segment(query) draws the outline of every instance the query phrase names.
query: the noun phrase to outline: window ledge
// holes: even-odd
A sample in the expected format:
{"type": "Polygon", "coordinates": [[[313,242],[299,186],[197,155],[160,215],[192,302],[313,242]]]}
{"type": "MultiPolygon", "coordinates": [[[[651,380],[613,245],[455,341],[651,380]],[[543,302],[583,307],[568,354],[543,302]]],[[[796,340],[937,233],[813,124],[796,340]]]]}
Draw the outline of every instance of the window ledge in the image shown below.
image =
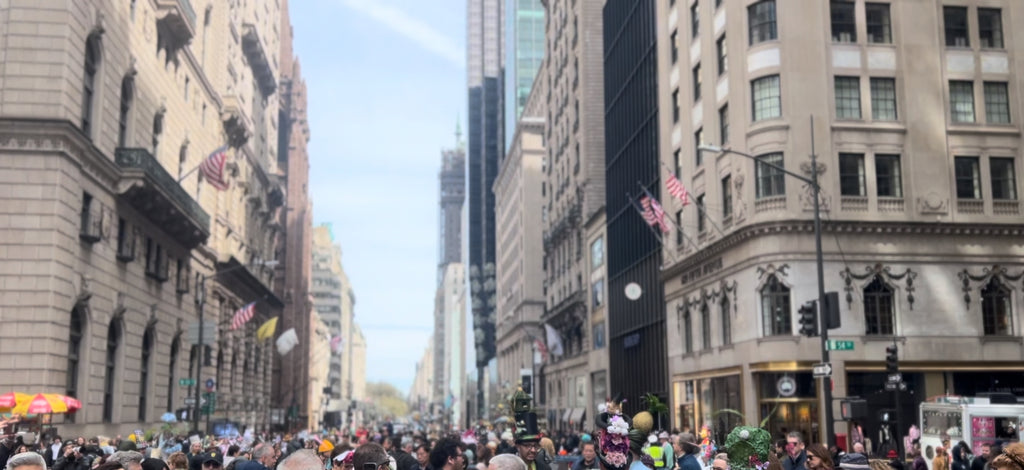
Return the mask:
{"type": "Polygon", "coordinates": [[[865,335],[861,337],[861,343],[882,342],[888,343],[893,341],[894,337],[893,335],[865,335]]]}
{"type": "Polygon", "coordinates": [[[774,336],[770,336],[758,338],[758,344],[769,342],[787,342],[798,343],[801,336],[791,335],[776,335],[774,336]]]}
{"type": "Polygon", "coordinates": [[[832,130],[869,131],[878,131],[898,133],[906,133],[906,127],[901,121],[885,121],[841,120],[837,120],[831,124],[832,130]]]}
{"type": "Polygon", "coordinates": [[[780,117],[778,118],[774,118],[757,121],[753,121],[746,134],[748,138],[761,133],[773,131],[788,131],[790,125],[780,117]]]}
{"type": "Polygon", "coordinates": [[[982,344],[991,343],[1013,343],[1024,344],[1024,338],[1019,336],[1005,335],[989,335],[979,337],[979,339],[982,344]]]}
{"type": "Polygon", "coordinates": [[[703,356],[711,354],[714,352],[714,349],[710,347],[702,349],[698,352],[698,356],[703,356]]]}
{"type": "Polygon", "coordinates": [[[950,135],[966,134],[984,134],[993,135],[1016,136],[1020,135],[1020,129],[1013,125],[995,125],[978,123],[974,124],[966,123],[955,123],[949,125],[947,130],[950,135]]]}
{"type": "Polygon", "coordinates": [[[736,349],[732,343],[726,345],[722,345],[718,348],[719,352],[736,349]]]}

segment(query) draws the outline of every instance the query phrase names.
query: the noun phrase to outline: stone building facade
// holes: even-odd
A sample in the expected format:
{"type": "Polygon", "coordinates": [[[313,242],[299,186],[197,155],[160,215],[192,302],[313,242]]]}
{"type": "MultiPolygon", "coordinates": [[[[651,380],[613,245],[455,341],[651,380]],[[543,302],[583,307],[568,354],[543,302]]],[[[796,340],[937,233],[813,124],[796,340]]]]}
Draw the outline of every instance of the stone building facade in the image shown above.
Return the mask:
{"type": "Polygon", "coordinates": [[[551,363],[544,366],[543,377],[548,424],[551,429],[580,429],[582,410],[585,406],[577,396],[577,388],[586,389],[589,378],[588,359],[590,331],[587,296],[590,290],[585,257],[586,222],[604,205],[605,187],[604,109],[602,105],[604,93],[602,23],[603,0],[548,0],[543,2],[546,8],[546,65],[537,81],[544,81],[546,108],[545,131],[545,181],[542,192],[545,202],[543,215],[544,291],[546,306],[542,321],[556,330],[563,344],[564,355],[551,355],[551,363]]]}
{"type": "Polygon", "coordinates": [[[0,42],[8,66],[0,75],[0,174],[5,179],[0,197],[3,294],[0,303],[7,326],[0,337],[8,362],[0,366],[0,388],[68,394],[82,400],[82,410],[55,419],[65,434],[121,434],[158,421],[163,412],[184,412],[186,397],[209,392],[217,394],[211,419],[228,419],[256,429],[268,429],[273,347],[254,338],[259,322],[280,314],[283,304],[274,293],[273,261],[281,232],[275,222],[283,205],[283,181],[276,163],[279,4],[263,6],[180,0],[153,2],[95,2],[10,4],[0,7],[5,34],[0,42]],[[227,190],[218,191],[193,170],[215,149],[227,144],[227,190]],[[255,300],[256,316],[241,329],[229,328],[235,310],[255,300]],[[205,348],[194,347],[188,330],[197,333],[198,298],[203,299],[205,348]],[[201,386],[179,386],[180,380],[197,377],[201,386]]]}
{"type": "MultiPolygon", "coordinates": [[[[987,391],[1024,391],[1020,363],[1024,350],[1021,335],[1024,252],[1019,242],[1024,230],[1018,193],[1021,176],[1021,101],[1023,39],[1007,28],[1024,20],[1024,10],[1016,1],[826,2],[814,0],[658,1],[659,100],[662,165],[675,170],[697,204],[684,207],[665,196],[666,211],[681,224],[684,234],[665,237],[663,272],[674,427],[692,429],[708,422],[722,434],[735,423],[714,412],[725,407],[742,411],[754,423],[778,408],[767,426],[776,437],[786,430],[802,430],[813,442],[825,439],[821,395],[828,381],[812,379],[811,366],[821,360],[821,339],[799,336],[798,307],[818,298],[812,192],[808,186],[739,154],[698,152],[701,142],[712,142],[811,177],[810,155],[816,153],[820,167],[825,290],[839,292],[842,326],[830,332],[831,339],[851,342],[831,354],[833,395],[866,397],[870,410],[896,410],[892,394],[884,392],[886,347],[896,344],[906,391],[899,412],[904,428],[919,421],[917,406],[923,398],[948,393],[971,396],[987,391]]],[[[858,424],[879,450],[880,416],[873,412],[858,424]]],[[[845,422],[835,423],[841,442],[847,433],[845,422]]]]}
{"type": "MultiPolygon", "coordinates": [[[[542,168],[544,159],[545,99],[546,89],[541,80],[531,91],[513,134],[512,142],[494,184],[497,235],[496,280],[497,383],[503,396],[507,396],[520,385],[527,387],[529,393],[534,393],[536,341],[544,338],[540,320],[544,310],[542,251],[542,212],[545,201],[542,195],[545,178],[542,168]],[[524,384],[523,375],[529,375],[528,383],[524,384]]],[[[542,61],[540,69],[542,75],[545,68],[542,61]]]]}

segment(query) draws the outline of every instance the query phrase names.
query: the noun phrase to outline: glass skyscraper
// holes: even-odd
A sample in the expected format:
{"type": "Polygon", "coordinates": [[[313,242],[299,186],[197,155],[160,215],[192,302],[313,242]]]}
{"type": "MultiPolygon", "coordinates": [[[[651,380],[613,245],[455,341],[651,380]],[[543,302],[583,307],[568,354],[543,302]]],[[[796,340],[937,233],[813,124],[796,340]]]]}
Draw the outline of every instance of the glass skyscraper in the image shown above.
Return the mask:
{"type": "Polygon", "coordinates": [[[506,118],[505,141],[506,148],[510,143],[518,118],[521,114],[529,96],[535,78],[544,56],[545,46],[545,27],[544,8],[540,0],[506,0],[507,22],[505,84],[506,118]]]}

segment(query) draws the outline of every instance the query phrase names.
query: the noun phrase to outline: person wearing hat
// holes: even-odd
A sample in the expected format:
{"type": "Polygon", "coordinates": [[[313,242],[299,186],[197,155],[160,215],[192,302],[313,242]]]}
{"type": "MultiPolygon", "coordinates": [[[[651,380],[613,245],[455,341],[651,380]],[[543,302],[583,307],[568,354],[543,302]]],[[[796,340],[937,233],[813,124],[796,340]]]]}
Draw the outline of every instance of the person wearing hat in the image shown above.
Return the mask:
{"type": "Polygon", "coordinates": [[[551,470],[547,461],[543,458],[538,458],[541,447],[540,442],[542,435],[537,426],[537,417],[535,412],[531,410],[532,397],[520,388],[513,396],[510,402],[512,411],[514,415],[514,437],[516,453],[524,462],[529,470],[551,470]]]}
{"type": "Polygon", "coordinates": [[[661,431],[658,435],[659,440],[665,460],[668,463],[667,468],[670,470],[675,467],[675,459],[673,446],[670,440],[670,434],[666,431],[661,431]]]}
{"type": "Polygon", "coordinates": [[[213,450],[206,451],[198,455],[197,458],[201,469],[206,470],[220,470],[223,466],[223,453],[218,449],[211,449],[213,450]]]}

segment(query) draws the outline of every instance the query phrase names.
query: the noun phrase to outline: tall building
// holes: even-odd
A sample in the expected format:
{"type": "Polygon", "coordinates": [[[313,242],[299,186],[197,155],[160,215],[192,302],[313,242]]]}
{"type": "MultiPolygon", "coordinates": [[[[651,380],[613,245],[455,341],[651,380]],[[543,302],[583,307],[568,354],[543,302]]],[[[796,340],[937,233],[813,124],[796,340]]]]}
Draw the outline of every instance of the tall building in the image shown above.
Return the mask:
{"type": "Polygon", "coordinates": [[[334,243],[333,235],[329,223],[313,227],[312,250],[313,254],[312,293],[314,308],[329,329],[331,341],[336,339],[338,346],[337,351],[332,352],[327,387],[329,387],[327,412],[339,412],[345,409],[353,398],[355,388],[358,384],[354,380],[353,350],[356,338],[354,316],[355,299],[352,287],[342,265],[342,248],[334,243]]]}
{"type": "Polygon", "coordinates": [[[444,274],[447,266],[453,263],[462,263],[464,241],[463,232],[463,214],[466,198],[466,155],[465,144],[462,139],[461,126],[457,124],[455,136],[456,140],[453,148],[442,151],[441,169],[439,173],[439,188],[440,198],[438,287],[435,297],[434,326],[432,340],[433,359],[434,363],[430,369],[433,375],[431,382],[434,389],[431,394],[432,402],[437,407],[442,406],[443,399],[446,395],[444,391],[444,376],[446,316],[442,307],[444,274]]]}
{"type": "MultiPolygon", "coordinates": [[[[1024,355],[1021,333],[1022,222],[1018,183],[1022,178],[1020,125],[1024,102],[1017,92],[1024,84],[1024,40],[1004,34],[1024,19],[1024,10],[1018,1],[831,2],[762,0],[754,2],[659,2],[658,102],[668,111],[659,117],[662,164],[676,167],[698,206],[666,203],[666,212],[680,214],[686,237],[666,239],[664,281],[674,426],[698,426],[723,407],[742,411],[751,423],[778,409],[766,426],[777,436],[784,430],[803,430],[814,442],[825,439],[820,385],[833,388],[834,397],[863,396],[870,410],[890,410],[906,427],[916,422],[928,438],[939,439],[934,425],[918,422],[918,405],[923,398],[950,393],[963,396],[1024,390],[1018,364],[1007,361],[1024,355]],[[821,358],[821,341],[799,335],[799,306],[818,297],[813,216],[814,196],[808,185],[754,159],[811,178],[811,154],[817,154],[822,205],[825,290],[839,292],[842,325],[829,333],[841,350],[831,352],[832,380],[815,381],[810,370],[821,358]],[[884,392],[886,347],[898,345],[899,370],[907,390],[899,407],[884,392]],[[747,154],[698,152],[701,141],[716,143],[747,154]]],[[[879,436],[884,425],[876,412],[859,421],[864,436],[879,436]]],[[[848,433],[840,420],[835,433],[848,433]]]]}
{"type": "Polygon", "coordinates": [[[273,226],[285,204],[276,146],[276,128],[280,11],[278,2],[262,6],[219,3],[194,11],[191,2],[95,2],[4,4],[0,9],[5,68],[0,75],[0,170],[5,190],[0,193],[0,282],[5,286],[0,302],[5,324],[0,336],[9,360],[0,365],[0,389],[57,392],[78,398],[83,406],[76,413],[53,417],[62,432],[77,435],[117,435],[158,424],[164,412],[184,413],[199,392],[217,394],[203,409],[213,420],[228,419],[259,431],[269,430],[273,348],[254,337],[260,322],[281,314],[284,305],[275,294],[273,263],[281,232],[273,226]],[[228,160],[223,191],[193,170],[212,152],[226,143],[228,160]],[[231,329],[235,311],[254,301],[255,316],[241,328],[231,329]]]}
{"type": "MultiPolygon", "coordinates": [[[[298,59],[294,56],[292,46],[293,32],[288,13],[288,2],[282,2],[280,63],[281,77],[279,89],[280,103],[278,118],[278,165],[284,174],[277,177],[284,180],[287,210],[281,212],[276,224],[284,229],[284,243],[278,251],[276,294],[283,300],[285,307],[278,326],[282,332],[294,327],[299,338],[316,338],[316,333],[310,321],[313,310],[310,288],[312,273],[312,208],[308,193],[309,157],[307,149],[310,133],[306,109],[306,89],[298,59]]],[[[296,404],[299,416],[312,419],[311,408],[319,403],[310,400],[313,386],[310,374],[314,373],[312,342],[300,340],[293,355],[276,360],[273,390],[276,404],[296,404]]]]}
{"type": "Polygon", "coordinates": [[[411,413],[430,413],[430,405],[434,400],[433,392],[434,368],[434,361],[433,338],[431,338],[421,358],[416,364],[416,371],[412,385],[408,397],[411,413]]]}
{"type": "Polygon", "coordinates": [[[505,127],[506,149],[510,144],[520,116],[521,116],[544,58],[545,44],[545,21],[543,0],[505,0],[506,8],[505,91],[505,127]]]}
{"type": "Polygon", "coordinates": [[[466,282],[464,265],[460,263],[450,263],[445,269],[440,297],[440,309],[445,317],[443,370],[442,379],[442,416],[450,420],[450,424],[459,424],[461,428],[469,410],[464,404],[475,391],[467,390],[465,377],[467,369],[466,332],[467,325],[466,310],[466,282]]]}
{"type": "Polygon", "coordinates": [[[657,239],[634,208],[632,199],[642,194],[641,183],[657,197],[660,172],[658,162],[659,134],[658,78],[656,4],[668,0],[607,0],[603,13],[606,174],[607,256],[609,363],[609,396],[620,395],[628,401],[625,407],[628,412],[637,412],[642,405],[640,398],[646,392],[668,397],[665,316],[660,277],[661,253],[657,239]],[[627,298],[625,292],[628,284],[632,295],[641,292],[635,299],[627,298]]]}
{"type": "Polygon", "coordinates": [[[533,89],[523,114],[519,119],[513,135],[512,144],[495,181],[496,219],[499,223],[496,271],[497,304],[496,309],[497,369],[497,382],[502,396],[507,396],[521,384],[532,395],[536,342],[543,339],[543,330],[539,322],[544,310],[544,296],[542,226],[545,184],[543,169],[545,157],[544,142],[546,91],[543,79],[533,89]],[[527,379],[523,380],[523,370],[529,371],[527,379]]]}
{"type": "Polygon", "coordinates": [[[332,355],[330,344],[330,329],[320,316],[315,313],[310,313],[310,335],[304,338],[300,336],[300,342],[308,342],[309,356],[309,378],[308,415],[306,426],[310,429],[322,427],[324,422],[330,419],[328,408],[330,400],[329,392],[330,362],[332,355]]]}
{"type": "MultiPolygon", "coordinates": [[[[504,49],[503,27],[505,5],[503,0],[468,0],[467,37],[468,129],[468,179],[467,204],[469,209],[467,271],[470,284],[470,301],[475,341],[475,353],[478,376],[483,378],[485,366],[495,357],[494,309],[495,305],[495,225],[493,185],[503,155],[504,145],[503,129],[504,49]]],[[[482,414],[486,405],[483,399],[485,381],[478,380],[478,414],[482,414]]]]}
{"type": "Polygon", "coordinates": [[[586,392],[589,387],[589,353],[593,345],[588,298],[594,288],[604,289],[603,281],[592,287],[585,255],[587,234],[586,223],[605,206],[605,146],[603,101],[604,79],[602,32],[602,10],[606,0],[546,0],[547,15],[554,20],[547,24],[547,56],[551,59],[540,78],[544,80],[547,118],[545,129],[546,150],[543,231],[544,278],[546,305],[543,322],[554,331],[554,336],[547,339],[552,362],[544,367],[543,381],[547,388],[544,401],[549,428],[580,431],[587,403],[586,392]],[[561,349],[551,341],[562,343],[561,349]]]}

